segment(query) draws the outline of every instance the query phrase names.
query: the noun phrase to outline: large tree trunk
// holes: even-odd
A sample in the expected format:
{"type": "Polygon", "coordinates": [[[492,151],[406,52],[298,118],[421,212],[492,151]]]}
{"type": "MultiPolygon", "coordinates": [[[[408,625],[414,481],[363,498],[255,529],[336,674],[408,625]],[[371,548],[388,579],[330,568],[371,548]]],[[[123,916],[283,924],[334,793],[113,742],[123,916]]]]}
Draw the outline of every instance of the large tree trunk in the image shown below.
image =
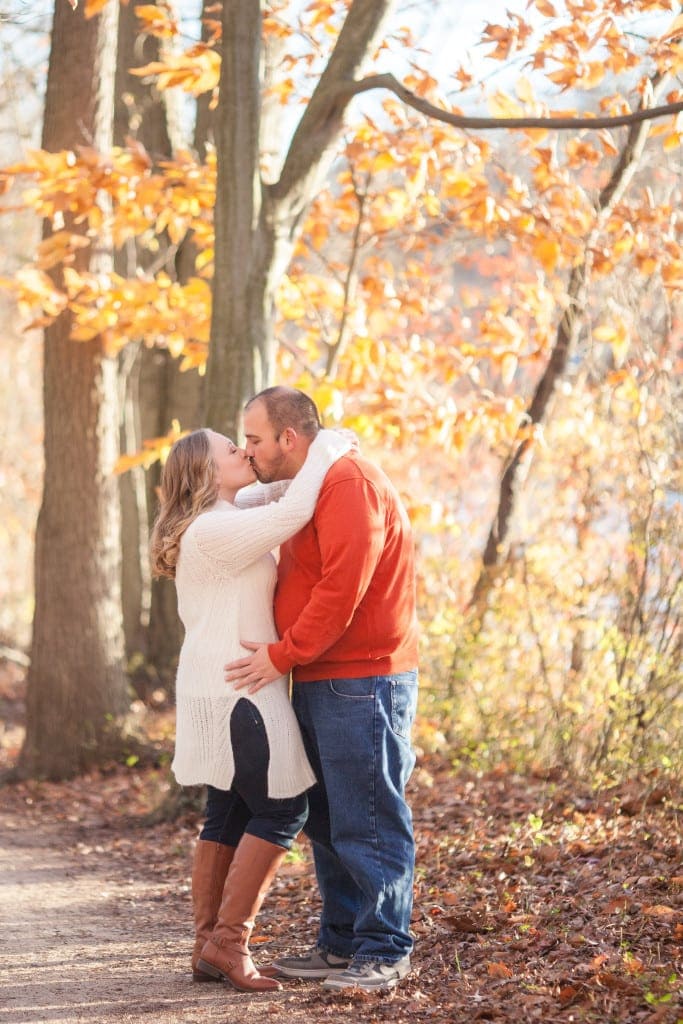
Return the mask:
{"type": "Polygon", "coordinates": [[[272,383],[275,357],[274,322],[274,290],[288,263],[306,211],[331,164],[352,92],[349,87],[378,39],[394,0],[353,0],[333,52],[296,129],[279,174],[277,156],[280,125],[269,113],[262,119],[262,83],[269,70],[261,46],[261,3],[257,0],[236,0],[223,6],[220,92],[216,126],[217,190],[215,210],[215,258],[210,351],[207,373],[206,424],[235,438],[239,432],[243,403],[257,390],[272,383]],[[264,183],[259,162],[265,154],[264,183]]]}
{"type": "Polygon", "coordinates": [[[233,437],[237,436],[239,411],[244,398],[267,383],[270,367],[263,359],[263,322],[252,320],[255,284],[252,280],[260,212],[259,146],[261,91],[261,0],[237,0],[223,5],[219,112],[216,126],[217,190],[214,214],[215,240],[215,258],[210,357],[208,364],[208,396],[207,421],[210,426],[233,437]]]}
{"type": "MultiPolygon", "coordinates": [[[[134,685],[141,696],[146,696],[148,689],[168,680],[174,670],[182,633],[177,613],[174,586],[162,581],[151,581],[148,565],[148,539],[157,504],[158,466],[147,472],[136,468],[121,476],[124,624],[127,655],[134,685]]],[[[180,373],[178,360],[166,350],[141,346],[127,348],[121,355],[121,446],[125,452],[139,451],[145,438],[165,434],[175,418],[187,429],[201,425],[201,379],[196,371],[180,373]]],[[[175,92],[159,92],[154,85],[130,73],[129,69],[161,58],[159,39],[143,36],[134,10],[143,0],[137,0],[120,10],[114,143],[123,146],[129,136],[141,142],[154,161],[171,158],[178,145],[188,145],[181,135],[181,118],[175,92]]],[[[164,270],[183,279],[192,272],[193,250],[191,241],[184,242],[178,252],[167,238],[159,238],[159,250],[153,254],[132,243],[116,256],[117,270],[125,276],[133,276],[138,268],[148,271],[165,263],[164,270]]],[[[208,130],[208,119],[202,116],[202,132],[208,130]]]]}
{"type": "MultiPolygon", "coordinates": [[[[100,337],[84,343],[70,341],[71,318],[64,314],[46,330],[44,368],[45,444],[45,483],[36,536],[36,602],[27,701],[27,731],[18,772],[52,778],[67,777],[119,751],[121,743],[120,720],[128,707],[128,687],[122,664],[123,644],[120,591],[120,522],[117,479],[111,474],[118,452],[117,363],[105,354],[100,337]]],[[[115,48],[118,5],[111,2],[98,17],[86,21],[81,5],[74,11],[62,0],[56,0],[42,145],[48,152],[90,144],[106,151],[111,143],[115,48]]],[[[111,269],[111,252],[104,243],[90,261],[90,268],[100,273],[111,269]]],[[[53,226],[46,222],[43,237],[49,237],[53,226]]],[[[73,232],[83,229],[67,224],[73,232]]]]}

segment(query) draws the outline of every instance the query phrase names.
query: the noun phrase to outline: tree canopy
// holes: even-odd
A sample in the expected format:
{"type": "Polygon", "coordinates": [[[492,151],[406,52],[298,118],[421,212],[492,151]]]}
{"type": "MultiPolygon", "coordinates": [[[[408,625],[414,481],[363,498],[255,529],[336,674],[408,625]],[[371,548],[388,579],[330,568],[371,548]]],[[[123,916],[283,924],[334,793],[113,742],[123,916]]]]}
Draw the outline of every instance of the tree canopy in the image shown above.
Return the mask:
{"type": "MultiPolygon", "coordinates": [[[[117,145],[102,146],[78,128],[78,97],[61,97],[75,128],[74,143],[31,151],[0,173],[10,202],[32,210],[47,226],[33,260],[5,280],[34,329],[68,322],[72,344],[93,345],[120,368],[128,350],[162,352],[196,387],[198,420],[237,436],[242,405],[252,392],[276,379],[309,390],[329,422],[350,425],[397,479],[410,508],[421,552],[425,666],[440,724],[427,730],[453,744],[477,744],[498,701],[484,680],[497,675],[510,682],[510,738],[522,703],[541,734],[550,714],[555,724],[546,755],[590,763],[623,741],[630,756],[641,741],[642,721],[658,718],[680,686],[680,584],[672,543],[680,517],[679,388],[683,262],[680,241],[683,16],[674,0],[532,0],[471,40],[484,58],[447,66],[418,47],[409,13],[384,0],[315,0],[305,5],[243,0],[203,11],[201,36],[187,45],[182,19],[168,4],[133,4],[138,39],[154,41],[154,57],[127,68],[129,129],[117,145]],[[157,152],[139,127],[148,97],[182,92],[195,100],[196,125],[166,152],[157,152]],[[462,710],[463,684],[474,674],[476,694],[462,710]],[[110,267],[97,263],[104,247],[113,253],[110,267]],[[500,637],[501,622],[516,648],[514,654],[500,637]],[[535,665],[533,686],[525,678],[528,659],[535,665]]],[[[121,472],[152,465],[193,421],[164,399],[165,422],[153,437],[139,430],[117,459],[121,472]]],[[[72,14],[86,24],[105,17],[107,0],[91,0],[72,14]]],[[[159,393],[145,401],[162,409],[159,393]]]]}

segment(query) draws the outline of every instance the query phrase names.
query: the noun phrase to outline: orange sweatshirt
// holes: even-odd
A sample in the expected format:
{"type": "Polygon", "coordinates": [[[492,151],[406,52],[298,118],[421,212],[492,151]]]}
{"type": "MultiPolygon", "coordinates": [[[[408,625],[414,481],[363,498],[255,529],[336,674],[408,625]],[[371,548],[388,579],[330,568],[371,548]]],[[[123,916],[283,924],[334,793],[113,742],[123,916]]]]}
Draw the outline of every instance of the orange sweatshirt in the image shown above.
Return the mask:
{"type": "Polygon", "coordinates": [[[313,519],[290,540],[281,545],[275,601],[275,620],[281,640],[267,647],[271,660],[282,674],[292,669],[295,682],[331,678],[356,678],[373,675],[385,675],[417,668],[418,635],[415,605],[414,549],[408,517],[392,484],[380,469],[353,452],[341,458],[326,474],[313,519]]]}

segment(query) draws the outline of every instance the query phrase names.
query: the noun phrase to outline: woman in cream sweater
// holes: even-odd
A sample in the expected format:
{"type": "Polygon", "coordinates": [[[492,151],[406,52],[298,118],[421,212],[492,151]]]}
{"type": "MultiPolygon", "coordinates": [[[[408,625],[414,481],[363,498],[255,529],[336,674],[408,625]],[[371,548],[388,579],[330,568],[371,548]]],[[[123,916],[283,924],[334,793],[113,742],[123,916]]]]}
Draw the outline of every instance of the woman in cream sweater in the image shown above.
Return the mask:
{"type": "Polygon", "coordinates": [[[175,442],[162,472],[160,508],[150,541],[154,574],[175,578],[179,614],[185,628],[176,681],[176,747],[172,768],[180,785],[208,785],[206,820],[195,849],[191,884],[196,936],[192,962],[194,980],[226,979],[242,992],[280,988],[278,982],[259,973],[248,955],[248,937],[266,892],[286,852],[307,818],[306,791],[315,781],[290,702],[286,677],[245,697],[224,681],[223,665],[244,655],[241,637],[273,643],[277,638],[272,609],[277,567],[270,551],[303,527],[313,514],[320,488],[329,467],[351,447],[337,431],[319,430],[302,468],[283,494],[283,484],[249,487],[257,479],[245,452],[229,439],[210,430],[197,430],[175,442]]]}

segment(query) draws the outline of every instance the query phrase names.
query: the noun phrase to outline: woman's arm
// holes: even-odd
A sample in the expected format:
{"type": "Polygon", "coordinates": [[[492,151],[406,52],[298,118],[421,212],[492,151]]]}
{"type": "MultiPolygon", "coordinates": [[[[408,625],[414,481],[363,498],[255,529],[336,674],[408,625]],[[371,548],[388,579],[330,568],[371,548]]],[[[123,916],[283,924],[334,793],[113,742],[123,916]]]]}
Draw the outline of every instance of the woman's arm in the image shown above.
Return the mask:
{"type": "Polygon", "coordinates": [[[255,483],[241,489],[237,494],[235,500],[236,507],[243,509],[259,507],[280,499],[286,492],[291,482],[290,479],[267,484],[255,483]]]}
{"type": "Polygon", "coordinates": [[[299,531],[313,515],[319,492],[326,474],[331,465],[351,449],[349,442],[335,431],[321,430],[312,443],[302,468],[290,483],[287,491],[280,499],[259,507],[245,508],[222,508],[207,512],[197,518],[188,529],[188,535],[192,535],[201,553],[226,575],[233,575],[299,531]]]}

